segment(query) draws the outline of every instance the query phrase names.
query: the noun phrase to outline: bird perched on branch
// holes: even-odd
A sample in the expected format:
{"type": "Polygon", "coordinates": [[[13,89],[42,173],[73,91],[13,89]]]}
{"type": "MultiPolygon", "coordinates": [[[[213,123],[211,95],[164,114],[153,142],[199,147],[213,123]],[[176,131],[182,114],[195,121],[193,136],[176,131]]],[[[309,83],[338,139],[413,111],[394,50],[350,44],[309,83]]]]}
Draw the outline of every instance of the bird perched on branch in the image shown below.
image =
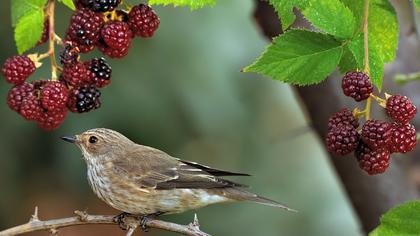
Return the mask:
{"type": "Polygon", "coordinates": [[[179,213],[189,210],[199,208],[216,203],[242,201],[250,201],[269,206],[282,208],[291,211],[295,211],[275,201],[243,190],[245,186],[222,178],[222,176],[248,176],[248,174],[238,173],[220,170],[196,163],[175,158],[160,150],[150,147],[137,144],[121,134],[109,129],[99,128],[89,130],[78,135],[62,137],[62,139],[79,147],[87,164],[87,172],[90,185],[97,196],[109,205],[114,208],[130,214],[143,216],[142,220],[147,220],[147,217],[157,216],[163,214],[170,214],[179,213]]]}

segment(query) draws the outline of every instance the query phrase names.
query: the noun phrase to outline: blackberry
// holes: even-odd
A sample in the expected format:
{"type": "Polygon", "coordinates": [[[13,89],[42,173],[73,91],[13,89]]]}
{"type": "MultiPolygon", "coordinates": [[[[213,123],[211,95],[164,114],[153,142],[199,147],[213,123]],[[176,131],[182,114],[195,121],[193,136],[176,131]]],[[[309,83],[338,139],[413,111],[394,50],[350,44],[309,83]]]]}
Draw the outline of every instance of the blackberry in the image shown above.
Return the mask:
{"type": "Polygon", "coordinates": [[[328,130],[330,130],[339,126],[344,125],[350,125],[354,127],[355,129],[359,127],[359,123],[358,120],[349,109],[345,108],[338,112],[337,112],[330,117],[328,121],[328,130]]]}
{"type": "Polygon", "coordinates": [[[106,61],[104,58],[94,58],[90,60],[92,61],[85,62],[85,64],[86,68],[90,71],[91,79],[92,83],[94,83],[96,87],[101,88],[107,86],[111,81],[112,68],[110,66],[106,61]]]}
{"type": "Polygon", "coordinates": [[[98,12],[105,12],[114,10],[121,2],[121,0],[81,0],[81,2],[84,6],[93,11],[98,12]]]}
{"type": "Polygon", "coordinates": [[[132,36],[132,32],[129,27],[127,23],[120,21],[108,21],[104,26],[101,31],[101,35],[103,40],[105,44],[112,48],[117,49],[122,49],[120,48],[128,47],[131,43],[132,36]]]}
{"type": "Polygon", "coordinates": [[[28,56],[14,56],[12,57],[7,59],[3,65],[2,69],[2,73],[8,83],[15,84],[21,84],[25,82],[25,81],[35,70],[36,69],[35,64],[28,56]]]}
{"type": "Polygon", "coordinates": [[[73,112],[81,113],[90,111],[99,108],[101,104],[99,99],[100,99],[101,94],[99,90],[95,87],[93,86],[85,86],[78,89],[74,89],[71,94],[68,102],[67,107],[73,112]]]}
{"type": "Polygon", "coordinates": [[[47,110],[50,111],[54,111],[61,110],[66,107],[66,104],[68,99],[68,95],[69,93],[67,88],[62,82],[56,81],[49,81],[42,89],[40,94],[41,96],[42,107],[47,110]]]}
{"type": "Polygon", "coordinates": [[[36,45],[41,45],[48,41],[49,37],[49,21],[48,19],[44,21],[42,34],[40,39],[38,41],[36,45]]]}
{"type": "Polygon", "coordinates": [[[93,50],[100,37],[100,31],[104,23],[104,18],[103,14],[90,11],[91,10],[82,9],[78,10],[72,15],[69,27],[66,34],[66,38],[68,41],[72,41],[82,54],[93,50]]]}
{"type": "Polygon", "coordinates": [[[24,84],[17,85],[10,89],[8,94],[7,101],[9,107],[13,110],[17,112],[19,112],[23,99],[28,96],[34,92],[34,87],[32,84],[28,83],[22,83],[24,84]]]}
{"type": "Polygon", "coordinates": [[[359,163],[359,167],[365,171],[370,175],[380,174],[381,173],[385,172],[388,167],[389,167],[390,161],[390,152],[386,148],[376,149],[378,150],[373,150],[367,145],[362,142],[361,141],[355,153],[355,155],[359,163]]]}
{"type": "Polygon", "coordinates": [[[375,120],[367,120],[363,126],[362,131],[362,138],[365,143],[373,150],[375,150],[386,147],[390,141],[391,135],[391,124],[385,121],[375,120]]]}
{"type": "Polygon", "coordinates": [[[26,120],[38,120],[42,114],[43,110],[41,106],[40,101],[35,94],[32,93],[27,96],[23,98],[19,112],[26,120]]]}
{"type": "Polygon", "coordinates": [[[397,94],[399,95],[394,95],[390,97],[386,100],[386,109],[387,115],[397,122],[404,124],[408,123],[411,119],[413,119],[417,112],[417,111],[416,107],[408,97],[404,96],[397,94]]]}
{"type": "Polygon", "coordinates": [[[389,144],[389,148],[391,153],[405,153],[414,150],[416,146],[417,140],[416,141],[417,135],[416,130],[414,126],[410,124],[398,124],[396,123],[392,125],[391,134],[391,140],[389,144]]]}
{"type": "Polygon", "coordinates": [[[128,15],[128,23],[130,27],[134,34],[138,36],[147,38],[148,37],[152,37],[155,32],[159,26],[160,22],[159,18],[155,12],[151,7],[144,4],[140,4],[133,7],[130,11],[128,15]]]}
{"type": "Polygon", "coordinates": [[[342,125],[332,129],[327,133],[326,140],[326,144],[328,151],[334,154],[342,156],[350,153],[354,151],[357,147],[359,140],[359,135],[354,127],[350,125],[342,125]]]}
{"type": "Polygon", "coordinates": [[[81,87],[79,86],[90,84],[90,75],[89,71],[85,68],[85,65],[81,62],[77,62],[73,64],[66,64],[63,68],[63,70],[60,79],[65,82],[69,85],[75,87],[81,87]]]}
{"type": "Polygon", "coordinates": [[[368,75],[362,72],[356,71],[350,71],[352,72],[347,72],[343,78],[342,79],[342,88],[345,95],[351,97],[356,101],[361,101],[367,99],[373,91],[373,86],[370,80],[368,75]]]}
{"type": "Polygon", "coordinates": [[[74,46],[72,42],[66,42],[64,48],[64,50],[60,53],[59,57],[60,59],[60,63],[64,65],[73,64],[74,64],[78,61],[79,55],[79,51],[78,47],[74,46]]]}
{"type": "Polygon", "coordinates": [[[64,121],[66,117],[67,113],[67,109],[62,109],[60,110],[43,112],[39,118],[38,121],[38,126],[43,129],[46,130],[52,130],[58,128],[64,121]]]}
{"type": "Polygon", "coordinates": [[[98,48],[103,54],[108,56],[112,58],[121,58],[127,55],[128,54],[130,45],[127,45],[122,48],[118,49],[115,49],[110,47],[103,42],[99,42],[98,44],[98,48]]]}

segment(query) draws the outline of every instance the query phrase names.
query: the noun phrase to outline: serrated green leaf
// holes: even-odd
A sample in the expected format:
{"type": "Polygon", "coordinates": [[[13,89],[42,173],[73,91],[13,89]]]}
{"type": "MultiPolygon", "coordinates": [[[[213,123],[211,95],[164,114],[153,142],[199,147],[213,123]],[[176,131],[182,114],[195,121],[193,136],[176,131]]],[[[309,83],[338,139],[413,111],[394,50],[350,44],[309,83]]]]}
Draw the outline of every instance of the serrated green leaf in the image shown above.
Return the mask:
{"type": "Polygon", "coordinates": [[[358,65],[354,56],[350,49],[348,47],[344,47],[342,56],[340,62],[338,66],[341,74],[345,74],[346,72],[358,69],[358,65]]]}
{"type": "Polygon", "coordinates": [[[43,21],[44,13],[41,9],[37,11],[32,11],[21,18],[17,24],[15,29],[15,33],[14,35],[19,55],[36,45],[37,41],[41,38],[41,36],[43,29],[43,21]]]}
{"type": "Polygon", "coordinates": [[[43,9],[47,2],[47,0],[12,0],[11,3],[11,7],[12,25],[15,26],[21,18],[27,14],[33,14],[34,11],[38,11],[42,9],[43,9]]]}
{"type": "Polygon", "coordinates": [[[341,2],[351,10],[355,19],[355,34],[362,32],[363,14],[364,4],[364,0],[340,0],[341,2]]]}
{"type": "Polygon", "coordinates": [[[381,217],[381,222],[379,226],[373,231],[368,236],[411,236],[420,235],[420,201],[411,201],[391,209],[381,217]]]}
{"type": "MultiPolygon", "coordinates": [[[[376,45],[378,44],[369,40],[369,60],[370,74],[370,78],[373,84],[377,87],[379,91],[382,89],[382,85],[384,72],[384,63],[379,49],[376,45]]],[[[363,69],[365,64],[364,52],[364,48],[363,33],[359,37],[354,40],[349,44],[349,48],[353,54],[356,60],[358,69],[363,69]]]]}
{"type": "Polygon", "coordinates": [[[73,0],[59,0],[59,2],[60,2],[68,7],[72,10],[75,10],[76,8],[74,4],[73,0]]]}
{"type": "Polygon", "coordinates": [[[325,79],[331,73],[336,69],[341,57],[343,49],[341,43],[329,35],[305,30],[296,29],[292,29],[280,36],[275,38],[273,42],[260,57],[251,65],[243,69],[244,72],[254,72],[269,76],[274,79],[293,84],[306,85],[318,83],[325,79]]]}
{"type": "Polygon", "coordinates": [[[164,5],[164,6],[172,4],[173,5],[176,7],[181,6],[185,6],[189,7],[194,10],[195,9],[201,8],[207,5],[212,6],[215,4],[215,0],[148,0],[148,3],[151,5],[164,5]]]}
{"type": "Polygon", "coordinates": [[[283,31],[284,31],[294,22],[296,17],[293,11],[293,7],[297,7],[301,10],[303,10],[307,4],[308,0],[290,0],[286,1],[282,0],[269,0],[269,2],[274,8],[278,14],[278,15],[281,20],[282,27],[283,31]]]}
{"type": "Polygon", "coordinates": [[[310,1],[309,4],[303,12],[306,19],[309,20],[314,27],[322,31],[335,36],[340,39],[348,39],[352,38],[355,28],[355,19],[350,9],[338,0],[319,0],[315,1],[310,1]]]}

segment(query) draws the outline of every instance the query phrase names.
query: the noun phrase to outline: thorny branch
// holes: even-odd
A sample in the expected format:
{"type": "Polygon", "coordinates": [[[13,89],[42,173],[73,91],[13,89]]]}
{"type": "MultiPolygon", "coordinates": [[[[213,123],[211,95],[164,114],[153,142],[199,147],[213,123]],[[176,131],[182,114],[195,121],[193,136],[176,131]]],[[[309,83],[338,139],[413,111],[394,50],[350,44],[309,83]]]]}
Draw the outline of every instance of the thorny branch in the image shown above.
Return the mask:
{"type": "MultiPolygon", "coordinates": [[[[58,229],[61,228],[80,225],[97,224],[111,224],[118,225],[114,216],[104,215],[89,215],[88,213],[81,211],[75,211],[76,216],[65,218],[41,221],[38,216],[38,209],[36,206],[34,213],[28,223],[24,224],[0,231],[0,236],[10,236],[37,231],[49,231],[53,235],[58,235],[58,229]]],[[[210,235],[200,230],[197,215],[195,215],[193,222],[187,225],[182,225],[159,220],[151,219],[146,222],[146,226],[150,228],[155,228],[177,233],[188,236],[210,236],[210,235]]],[[[135,216],[126,216],[122,219],[123,223],[120,227],[128,229],[127,230],[126,236],[131,236],[140,224],[139,218],[135,216]]]]}

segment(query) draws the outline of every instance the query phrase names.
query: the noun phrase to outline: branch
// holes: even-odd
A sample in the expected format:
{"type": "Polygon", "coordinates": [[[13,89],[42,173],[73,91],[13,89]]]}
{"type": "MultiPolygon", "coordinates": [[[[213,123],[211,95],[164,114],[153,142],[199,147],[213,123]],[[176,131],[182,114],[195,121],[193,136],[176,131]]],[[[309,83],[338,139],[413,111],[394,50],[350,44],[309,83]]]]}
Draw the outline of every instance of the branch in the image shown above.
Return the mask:
{"type": "MultiPolygon", "coordinates": [[[[1,231],[0,232],[0,236],[10,236],[37,231],[49,231],[52,235],[56,235],[59,228],[81,225],[96,224],[111,224],[118,225],[114,216],[104,215],[90,215],[85,212],[79,211],[75,211],[76,216],[72,217],[57,219],[43,221],[38,218],[38,208],[36,207],[33,215],[28,223],[17,226],[1,231]]],[[[209,236],[211,235],[200,231],[197,216],[196,214],[193,222],[187,225],[182,225],[159,220],[151,219],[146,222],[146,226],[150,228],[155,228],[190,236],[209,236]]],[[[140,224],[139,217],[129,215],[123,217],[120,227],[127,230],[126,236],[131,236],[140,224]]]]}

